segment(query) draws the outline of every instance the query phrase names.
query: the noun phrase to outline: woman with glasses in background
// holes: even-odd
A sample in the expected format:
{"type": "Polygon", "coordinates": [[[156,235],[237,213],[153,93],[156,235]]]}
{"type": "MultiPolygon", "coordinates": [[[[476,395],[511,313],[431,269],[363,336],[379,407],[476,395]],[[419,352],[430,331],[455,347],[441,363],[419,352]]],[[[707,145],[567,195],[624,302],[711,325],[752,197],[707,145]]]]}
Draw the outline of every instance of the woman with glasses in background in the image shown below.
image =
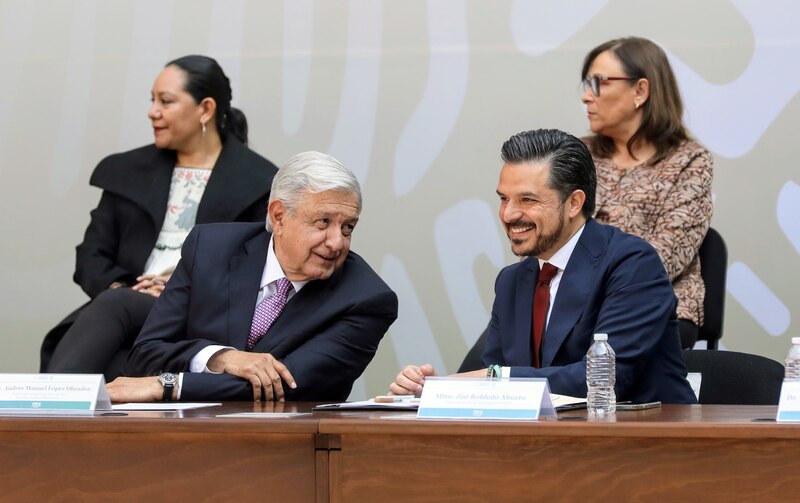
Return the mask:
{"type": "Polygon", "coordinates": [[[698,251],[709,227],[712,213],[711,188],[714,162],[709,151],[690,137],[683,123],[683,105],[675,77],[665,53],[658,45],[644,38],[629,37],[609,41],[594,48],[584,59],[581,76],[584,88],[582,96],[593,136],[585,138],[595,161],[598,176],[596,220],[643,238],[657,250],[672,281],[677,298],[682,348],[691,348],[697,340],[699,327],[703,322],[704,284],[701,277],[698,251]]]}

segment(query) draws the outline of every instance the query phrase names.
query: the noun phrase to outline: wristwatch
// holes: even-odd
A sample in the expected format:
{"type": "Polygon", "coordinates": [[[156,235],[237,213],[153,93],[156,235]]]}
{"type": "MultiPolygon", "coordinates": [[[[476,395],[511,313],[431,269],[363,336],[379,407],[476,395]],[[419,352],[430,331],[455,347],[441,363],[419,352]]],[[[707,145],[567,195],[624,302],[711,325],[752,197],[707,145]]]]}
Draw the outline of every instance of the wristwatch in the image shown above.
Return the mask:
{"type": "Polygon", "coordinates": [[[158,381],[162,384],[164,390],[163,394],[162,401],[171,401],[172,399],[173,390],[177,383],[177,377],[175,374],[168,372],[164,372],[159,375],[158,381]]]}

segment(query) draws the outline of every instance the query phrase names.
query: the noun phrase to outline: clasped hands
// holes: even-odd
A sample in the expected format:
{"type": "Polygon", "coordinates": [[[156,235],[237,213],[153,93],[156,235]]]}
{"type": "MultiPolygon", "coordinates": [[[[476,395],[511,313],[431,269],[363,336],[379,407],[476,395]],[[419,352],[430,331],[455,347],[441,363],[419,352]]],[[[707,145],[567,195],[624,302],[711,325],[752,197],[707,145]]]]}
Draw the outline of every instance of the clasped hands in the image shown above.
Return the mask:
{"type": "MultiPolygon", "coordinates": [[[[270,402],[274,401],[283,402],[285,398],[285,394],[283,386],[284,381],[292,390],[297,387],[295,380],[286,366],[268,353],[253,353],[229,349],[224,349],[212,355],[207,364],[208,369],[214,372],[222,372],[237,376],[247,380],[252,384],[254,401],[264,400],[270,402]]],[[[107,385],[107,389],[112,402],[140,402],[161,401],[163,394],[163,388],[156,375],[152,377],[119,377],[107,385]]]]}
{"type": "Polygon", "coordinates": [[[137,284],[131,287],[132,290],[141,292],[158,298],[164,290],[166,282],[170,279],[170,275],[162,275],[148,274],[137,277],[137,284]]]}
{"type": "MultiPolygon", "coordinates": [[[[394,382],[389,385],[389,394],[394,395],[411,395],[420,396],[422,392],[426,377],[437,375],[432,365],[425,364],[420,366],[412,365],[406,365],[396,377],[394,382]]],[[[456,374],[454,376],[463,377],[486,377],[487,373],[487,369],[482,369],[473,371],[456,374]]]]}
{"type": "Polygon", "coordinates": [[[207,364],[208,369],[214,372],[222,372],[237,376],[247,380],[252,384],[253,389],[254,401],[260,401],[263,396],[266,401],[284,401],[283,381],[293,390],[297,387],[295,380],[285,365],[268,353],[254,353],[230,349],[224,349],[212,355],[207,364]]]}

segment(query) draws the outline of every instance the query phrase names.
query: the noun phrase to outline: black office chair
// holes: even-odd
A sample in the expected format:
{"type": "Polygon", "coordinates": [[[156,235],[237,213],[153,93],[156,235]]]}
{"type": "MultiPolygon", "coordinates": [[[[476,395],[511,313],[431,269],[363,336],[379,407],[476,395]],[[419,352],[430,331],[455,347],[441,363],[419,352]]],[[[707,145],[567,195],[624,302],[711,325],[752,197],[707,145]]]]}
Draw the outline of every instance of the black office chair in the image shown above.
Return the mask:
{"type": "Polygon", "coordinates": [[[722,335],[726,293],[727,260],[728,256],[725,241],[715,229],[709,228],[699,250],[701,273],[706,290],[704,302],[704,324],[699,327],[698,340],[706,340],[708,349],[718,349],[718,343],[722,335]]]}
{"type": "Polygon", "coordinates": [[[714,350],[684,350],[683,355],[688,371],[702,373],[702,378],[699,396],[699,403],[704,404],[778,405],[784,373],[783,365],[771,359],[757,355],[730,351],[714,350]]]}
{"type": "Polygon", "coordinates": [[[488,326],[479,337],[467,354],[458,370],[459,373],[476,370],[484,368],[481,358],[483,352],[488,338],[488,326]]]}

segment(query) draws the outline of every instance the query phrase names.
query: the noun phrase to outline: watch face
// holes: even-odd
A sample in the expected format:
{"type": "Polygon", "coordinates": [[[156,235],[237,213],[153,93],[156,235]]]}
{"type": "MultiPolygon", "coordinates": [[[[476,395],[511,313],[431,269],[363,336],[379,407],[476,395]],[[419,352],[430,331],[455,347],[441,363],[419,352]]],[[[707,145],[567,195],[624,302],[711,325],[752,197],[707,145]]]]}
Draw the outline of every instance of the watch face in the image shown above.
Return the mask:
{"type": "Polygon", "coordinates": [[[165,386],[175,385],[177,381],[176,375],[172,373],[162,373],[159,377],[159,381],[165,386]]]}

